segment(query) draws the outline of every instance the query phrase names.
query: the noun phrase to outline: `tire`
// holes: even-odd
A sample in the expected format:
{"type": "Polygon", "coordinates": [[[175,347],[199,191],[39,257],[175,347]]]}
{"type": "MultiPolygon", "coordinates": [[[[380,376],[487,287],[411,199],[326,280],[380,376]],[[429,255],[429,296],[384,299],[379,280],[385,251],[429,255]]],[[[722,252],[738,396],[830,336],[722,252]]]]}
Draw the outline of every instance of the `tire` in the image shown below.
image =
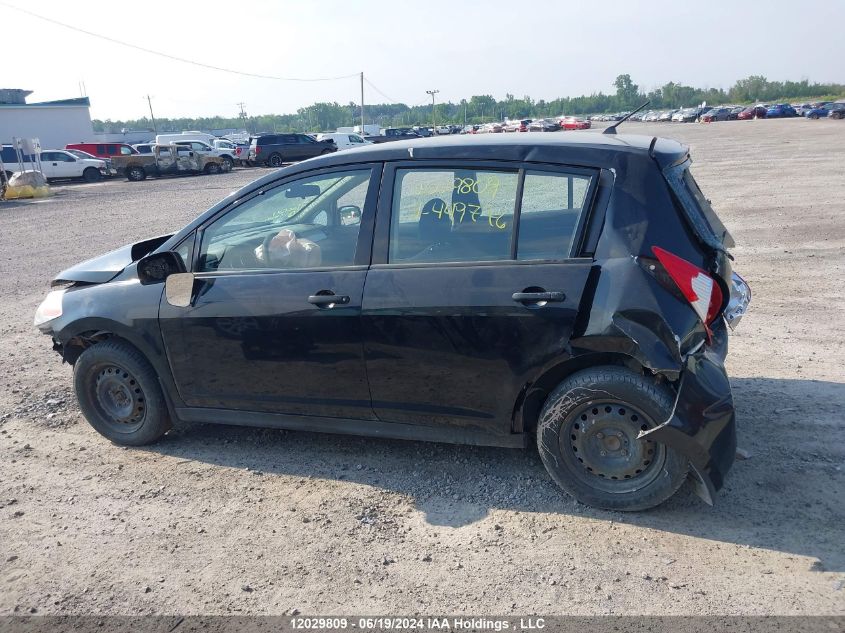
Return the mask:
{"type": "Polygon", "coordinates": [[[325,155],[333,153],[332,150],[328,149],[324,149],[320,154],[321,155],[325,155]]]}
{"type": "Polygon", "coordinates": [[[137,182],[145,180],[147,176],[145,171],[143,167],[139,166],[130,166],[127,171],[127,179],[130,181],[137,182]]]}
{"type": "Polygon", "coordinates": [[[224,156],[223,159],[224,164],[224,168],[223,169],[227,172],[232,170],[234,166],[234,160],[228,156],[224,156]]]}
{"type": "Polygon", "coordinates": [[[216,174],[220,173],[221,169],[220,165],[216,163],[210,163],[205,166],[204,171],[205,174],[216,174]]]}
{"type": "Polygon", "coordinates": [[[98,182],[101,178],[101,173],[96,168],[92,167],[87,167],[83,172],[83,177],[84,181],[89,183],[98,182]]]}
{"type": "Polygon", "coordinates": [[[282,156],[278,153],[274,153],[269,156],[268,163],[270,167],[277,168],[281,167],[284,161],[283,162],[282,156]]]}
{"type": "Polygon", "coordinates": [[[86,349],[79,357],[74,366],[74,387],[82,413],[94,429],[114,443],[129,446],[139,446],[149,444],[161,438],[172,427],[166,403],[153,368],[140,352],[129,344],[119,340],[107,340],[86,349]]]}
{"type": "Polygon", "coordinates": [[[808,116],[808,118],[815,120],[819,119],[819,115],[816,113],[810,113],[808,116]]]}
{"type": "Polygon", "coordinates": [[[537,429],[538,450],[545,467],[557,484],[566,492],[583,504],[609,510],[637,511],[655,507],[672,496],[685,481],[689,468],[688,460],[664,444],[635,439],[639,431],[656,427],[670,416],[675,398],[669,389],[658,385],[646,377],[621,367],[603,366],[580,371],[570,376],[551,393],[541,411],[537,429]]]}

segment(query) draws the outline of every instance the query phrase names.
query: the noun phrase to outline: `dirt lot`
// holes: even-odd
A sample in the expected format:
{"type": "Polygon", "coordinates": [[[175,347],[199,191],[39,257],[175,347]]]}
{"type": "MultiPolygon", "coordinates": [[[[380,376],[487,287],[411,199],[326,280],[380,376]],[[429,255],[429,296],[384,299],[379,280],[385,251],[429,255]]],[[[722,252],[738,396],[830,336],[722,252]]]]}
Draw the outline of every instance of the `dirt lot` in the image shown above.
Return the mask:
{"type": "Polygon", "coordinates": [[[178,429],[154,447],[129,450],[109,444],[82,420],[70,389],[71,373],[30,324],[51,277],[62,268],[131,241],[176,229],[230,191],[263,173],[261,169],[187,179],[62,186],[53,200],[0,205],[0,354],[5,366],[0,385],[0,614],[290,613],[462,614],[845,614],[845,298],[845,122],[788,120],[693,124],[626,124],[627,130],[673,136],[692,145],[696,176],[737,241],[735,267],[753,287],[752,309],[735,334],[728,363],[738,410],[740,444],[752,457],[737,463],[714,508],[704,505],[687,489],[657,510],[633,515],[598,511],[578,505],[558,493],[533,452],[196,425],[178,429]]]}

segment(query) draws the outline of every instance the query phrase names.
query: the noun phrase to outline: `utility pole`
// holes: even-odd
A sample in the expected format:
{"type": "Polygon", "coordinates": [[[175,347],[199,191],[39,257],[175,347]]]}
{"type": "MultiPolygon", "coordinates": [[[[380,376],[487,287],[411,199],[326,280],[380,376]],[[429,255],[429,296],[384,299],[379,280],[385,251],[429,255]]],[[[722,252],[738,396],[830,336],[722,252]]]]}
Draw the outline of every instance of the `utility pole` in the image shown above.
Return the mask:
{"type": "Polygon", "coordinates": [[[361,101],[361,134],[364,136],[365,132],[364,126],[365,126],[364,103],[364,75],[363,70],[360,74],[360,79],[361,101]]]}
{"type": "Polygon", "coordinates": [[[153,125],[155,134],[157,135],[157,126],[155,118],[153,112],[151,104],[151,99],[150,95],[147,95],[146,98],[147,99],[153,125]]]}
{"type": "Polygon", "coordinates": [[[432,107],[433,133],[436,134],[436,115],[435,96],[440,90],[435,89],[433,90],[426,90],[427,94],[431,95],[432,99],[432,107]]]}
{"type": "Polygon", "coordinates": [[[240,118],[243,126],[246,131],[249,132],[247,125],[247,114],[244,109],[245,103],[240,101],[237,105],[238,105],[240,110],[239,114],[239,118],[240,118]]]}

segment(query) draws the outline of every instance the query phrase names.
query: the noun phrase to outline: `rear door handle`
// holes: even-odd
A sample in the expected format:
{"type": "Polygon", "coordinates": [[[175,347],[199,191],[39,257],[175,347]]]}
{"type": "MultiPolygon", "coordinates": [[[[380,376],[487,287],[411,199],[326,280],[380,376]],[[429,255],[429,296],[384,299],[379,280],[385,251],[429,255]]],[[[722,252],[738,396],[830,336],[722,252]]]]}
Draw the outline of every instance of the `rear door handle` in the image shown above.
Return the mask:
{"type": "Polygon", "coordinates": [[[350,300],[350,296],[330,294],[317,294],[308,296],[308,302],[314,305],[321,306],[329,306],[332,304],[348,304],[350,300]]]}
{"type": "Polygon", "coordinates": [[[516,292],[512,294],[512,300],[519,302],[538,302],[542,301],[549,302],[561,302],[565,300],[565,293],[558,291],[545,291],[541,292],[516,292]]]}

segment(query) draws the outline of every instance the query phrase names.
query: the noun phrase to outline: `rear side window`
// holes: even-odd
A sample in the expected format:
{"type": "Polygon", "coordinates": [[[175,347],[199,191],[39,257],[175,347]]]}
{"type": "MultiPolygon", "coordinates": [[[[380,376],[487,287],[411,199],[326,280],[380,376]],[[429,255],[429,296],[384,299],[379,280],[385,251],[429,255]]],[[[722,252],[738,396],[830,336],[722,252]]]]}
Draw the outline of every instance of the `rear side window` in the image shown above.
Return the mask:
{"type": "Polygon", "coordinates": [[[256,145],[269,145],[278,143],[278,137],[271,135],[264,136],[256,138],[256,145]]]}
{"type": "Polygon", "coordinates": [[[97,145],[96,147],[96,151],[97,155],[102,155],[106,154],[106,146],[104,145],[97,145]]]}
{"type": "Polygon", "coordinates": [[[525,175],[518,233],[517,258],[521,260],[556,260],[569,258],[591,181],[591,177],[557,172],[527,171],[525,175]]]}
{"type": "Polygon", "coordinates": [[[398,169],[395,177],[388,258],[389,263],[419,263],[518,260],[560,260],[570,258],[593,179],[591,175],[537,170],[525,170],[521,201],[517,204],[521,173],[517,171],[458,169],[398,169]]]}
{"type": "Polygon", "coordinates": [[[120,154],[123,155],[130,155],[133,153],[131,148],[127,146],[120,146],[120,154]]]}

